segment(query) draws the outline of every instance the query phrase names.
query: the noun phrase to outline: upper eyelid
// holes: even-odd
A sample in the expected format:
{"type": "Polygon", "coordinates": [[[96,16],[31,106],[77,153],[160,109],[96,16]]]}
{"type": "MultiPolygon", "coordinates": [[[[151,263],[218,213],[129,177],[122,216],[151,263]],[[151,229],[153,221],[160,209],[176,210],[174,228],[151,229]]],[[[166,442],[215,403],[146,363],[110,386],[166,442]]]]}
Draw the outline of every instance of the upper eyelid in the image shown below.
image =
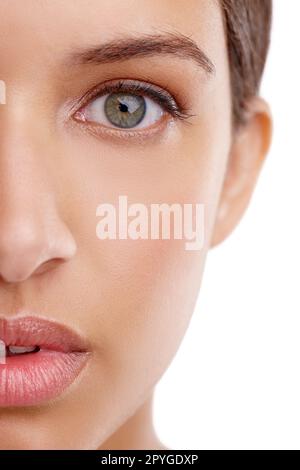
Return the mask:
{"type": "Polygon", "coordinates": [[[122,90],[126,91],[134,89],[143,91],[144,90],[154,90],[161,91],[167,95],[174,100],[172,94],[165,90],[161,87],[155,84],[148,82],[140,80],[128,79],[113,79],[115,80],[106,81],[99,86],[98,90],[96,89],[95,93],[97,94],[97,90],[100,94],[105,94],[101,92],[103,91],[107,93],[117,90],[122,90]]]}
{"type": "Polygon", "coordinates": [[[178,106],[176,101],[172,95],[166,90],[156,85],[149,82],[141,81],[130,79],[115,79],[106,81],[99,85],[97,85],[91,90],[84,95],[81,102],[81,107],[88,104],[92,100],[110,93],[115,93],[124,91],[129,93],[133,91],[137,93],[143,93],[155,99],[155,90],[162,93],[168,98],[168,97],[178,106]]]}

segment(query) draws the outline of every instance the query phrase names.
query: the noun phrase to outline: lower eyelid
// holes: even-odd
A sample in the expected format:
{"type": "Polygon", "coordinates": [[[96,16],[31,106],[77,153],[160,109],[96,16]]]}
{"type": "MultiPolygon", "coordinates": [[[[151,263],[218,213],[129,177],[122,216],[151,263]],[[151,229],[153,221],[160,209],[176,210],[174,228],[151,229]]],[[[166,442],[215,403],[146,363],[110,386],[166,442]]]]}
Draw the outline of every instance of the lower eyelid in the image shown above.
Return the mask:
{"type": "Polygon", "coordinates": [[[134,128],[125,130],[127,129],[109,127],[86,121],[84,122],[78,121],[83,130],[96,138],[113,140],[116,142],[143,142],[156,136],[161,135],[165,129],[174,123],[174,118],[165,114],[160,120],[152,125],[145,128],[137,129],[134,128]]]}

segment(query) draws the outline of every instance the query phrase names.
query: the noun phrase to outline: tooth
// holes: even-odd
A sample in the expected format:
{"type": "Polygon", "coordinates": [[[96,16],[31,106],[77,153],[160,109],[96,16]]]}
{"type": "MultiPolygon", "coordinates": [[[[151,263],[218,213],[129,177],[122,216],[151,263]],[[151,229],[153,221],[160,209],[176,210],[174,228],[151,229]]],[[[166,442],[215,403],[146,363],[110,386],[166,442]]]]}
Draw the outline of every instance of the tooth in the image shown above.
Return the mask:
{"type": "Polygon", "coordinates": [[[6,347],[5,343],[1,340],[0,341],[0,365],[6,364],[6,347]]]}
{"type": "Polygon", "coordinates": [[[11,353],[15,354],[19,354],[23,353],[30,352],[34,351],[36,348],[35,346],[30,347],[18,346],[9,346],[8,348],[11,353]]]}

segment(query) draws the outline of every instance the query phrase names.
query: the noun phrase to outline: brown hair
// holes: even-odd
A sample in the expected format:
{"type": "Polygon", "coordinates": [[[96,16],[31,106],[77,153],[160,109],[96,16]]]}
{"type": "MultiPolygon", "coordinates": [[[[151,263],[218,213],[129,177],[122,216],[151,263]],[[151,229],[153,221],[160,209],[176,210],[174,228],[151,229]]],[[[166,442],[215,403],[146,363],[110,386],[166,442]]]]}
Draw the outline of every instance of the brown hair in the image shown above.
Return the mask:
{"type": "Polygon", "coordinates": [[[269,47],[272,16],[272,0],[220,0],[224,14],[225,29],[227,34],[227,38],[228,52],[231,76],[231,83],[233,102],[233,120],[235,125],[243,124],[245,117],[245,111],[247,107],[247,100],[252,97],[258,94],[269,47]]]}

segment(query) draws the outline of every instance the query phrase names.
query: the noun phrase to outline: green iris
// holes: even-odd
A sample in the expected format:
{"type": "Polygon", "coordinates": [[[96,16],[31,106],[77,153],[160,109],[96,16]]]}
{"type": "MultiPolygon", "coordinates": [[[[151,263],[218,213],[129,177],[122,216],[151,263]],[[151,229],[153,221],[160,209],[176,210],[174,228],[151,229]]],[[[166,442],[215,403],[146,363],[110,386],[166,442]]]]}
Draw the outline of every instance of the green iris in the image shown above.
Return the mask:
{"type": "Polygon", "coordinates": [[[118,127],[125,128],[131,128],[137,126],[141,122],[144,117],[146,110],[146,104],[145,99],[141,96],[128,93],[113,93],[108,96],[105,101],[105,113],[108,120],[114,125],[118,127]]]}

